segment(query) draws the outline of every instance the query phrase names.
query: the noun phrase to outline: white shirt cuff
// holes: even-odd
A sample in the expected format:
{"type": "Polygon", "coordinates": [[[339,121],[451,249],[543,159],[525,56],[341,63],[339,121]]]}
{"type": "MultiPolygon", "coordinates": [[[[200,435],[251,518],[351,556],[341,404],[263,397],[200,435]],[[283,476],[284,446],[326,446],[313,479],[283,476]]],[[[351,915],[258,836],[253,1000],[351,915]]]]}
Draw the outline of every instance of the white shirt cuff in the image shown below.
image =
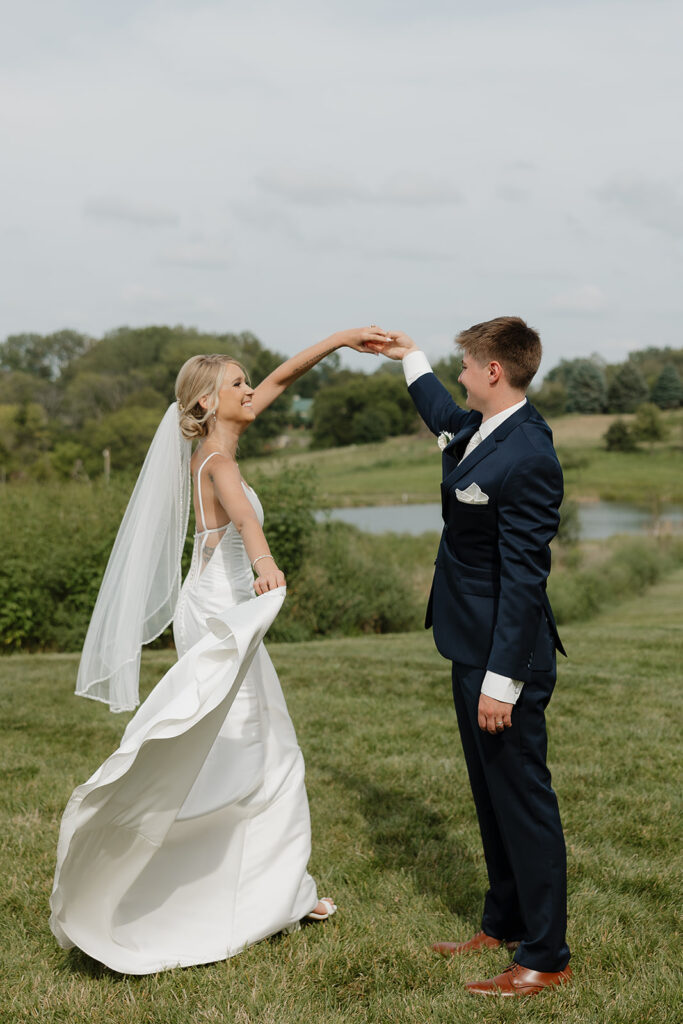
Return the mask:
{"type": "Polygon", "coordinates": [[[433,372],[430,364],[425,354],[421,350],[409,352],[402,360],[403,369],[407,385],[409,386],[422,375],[433,372]]]}
{"type": "Polygon", "coordinates": [[[485,675],[480,692],[494,699],[512,704],[516,703],[523,687],[523,682],[514,680],[510,678],[488,670],[485,675]]]}

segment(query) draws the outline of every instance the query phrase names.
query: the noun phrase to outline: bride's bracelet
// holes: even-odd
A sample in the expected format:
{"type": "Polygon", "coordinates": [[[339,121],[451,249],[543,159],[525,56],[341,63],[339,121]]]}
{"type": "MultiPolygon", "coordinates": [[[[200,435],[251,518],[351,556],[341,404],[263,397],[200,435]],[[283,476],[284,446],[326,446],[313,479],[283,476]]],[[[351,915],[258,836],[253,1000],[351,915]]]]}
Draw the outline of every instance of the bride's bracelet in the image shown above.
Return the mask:
{"type": "Polygon", "coordinates": [[[264,554],[259,556],[251,563],[253,572],[257,570],[255,568],[257,563],[257,562],[264,558],[274,558],[270,553],[264,554]]]}

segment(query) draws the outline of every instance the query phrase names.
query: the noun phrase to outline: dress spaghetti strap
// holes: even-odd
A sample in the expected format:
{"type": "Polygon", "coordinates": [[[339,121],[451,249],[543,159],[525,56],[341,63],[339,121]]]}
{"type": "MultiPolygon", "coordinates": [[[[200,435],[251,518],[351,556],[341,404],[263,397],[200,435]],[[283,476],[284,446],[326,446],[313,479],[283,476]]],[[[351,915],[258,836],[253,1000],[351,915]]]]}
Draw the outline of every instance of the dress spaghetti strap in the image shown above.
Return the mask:
{"type": "Polygon", "coordinates": [[[207,528],[202,494],[201,473],[204,467],[212,456],[220,453],[212,452],[203,460],[196,474],[195,488],[198,496],[199,510],[198,518],[203,529],[195,529],[195,536],[197,540],[196,553],[196,558],[194,562],[195,572],[195,579],[197,580],[207,565],[210,559],[226,533],[230,525],[230,520],[223,525],[212,528],[207,528]],[[208,543],[210,537],[214,538],[215,542],[208,543]]]}
{"type": "MultiPolygon", "coordinates": [[[[200,476],[203,468],[213,455],[220,453],[216,452],[212,452],[202,462],[197,472],[197,492],[199,500],[200,511],[202,523],[202,528],[201,533],[207,532],[203,502],[202,497],[202,492],[200,476]]],[[[218,529],[222,529],[225,527],[219,527],[218,529]]]]}

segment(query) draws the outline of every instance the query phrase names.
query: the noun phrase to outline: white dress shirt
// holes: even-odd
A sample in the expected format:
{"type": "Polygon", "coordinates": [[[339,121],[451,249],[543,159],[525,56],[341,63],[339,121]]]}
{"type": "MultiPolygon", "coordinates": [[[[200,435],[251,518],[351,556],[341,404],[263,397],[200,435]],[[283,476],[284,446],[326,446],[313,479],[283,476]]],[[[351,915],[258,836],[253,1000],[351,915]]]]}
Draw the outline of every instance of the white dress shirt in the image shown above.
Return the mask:
{"type": "MultiPolygon", "coordinates": [[[[481,688],[482,693],[500,701],[516,704],[524,683],[488,670],[487,669],[481,688]]],[[[508,418],[524,406],[528,399],[523,400],[494,415],[482,423],[468,443],[463,458],[467,457],[477,446],[508,418]]],[[[409,386],[422,375],[433,372],[428,359],[422,351],[417,350],[409,353],[403,358],[402,363],[407,385],[409,386]]]]}

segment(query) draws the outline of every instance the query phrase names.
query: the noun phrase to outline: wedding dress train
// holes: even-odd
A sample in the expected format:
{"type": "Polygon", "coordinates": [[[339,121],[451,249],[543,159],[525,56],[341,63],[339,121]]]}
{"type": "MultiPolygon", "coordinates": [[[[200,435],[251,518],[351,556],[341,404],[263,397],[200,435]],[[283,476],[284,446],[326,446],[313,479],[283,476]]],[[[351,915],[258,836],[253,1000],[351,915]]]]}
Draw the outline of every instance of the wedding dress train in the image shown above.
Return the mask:
{"type": "MultiPolygon", "coordinates": [[[[316,884],[306,870],[310,852],[310,823],[302,757],[277,676],[262,640],[284,600],[284,588],[254,597],[251,566],[238,531],[232,524],[196,534],[191,570],[184,583],[173,623],[179,658],[129,722],[117,751],[71,796],[61,823],[50,925],[62,948],[76,946],[119,973],[143,974],[231,957],[247,946],[295,924],[317,905],[316,884]]],[[[264,517],[256,494],[244,484],[245,492],[262,522],[264,517]]]]}

